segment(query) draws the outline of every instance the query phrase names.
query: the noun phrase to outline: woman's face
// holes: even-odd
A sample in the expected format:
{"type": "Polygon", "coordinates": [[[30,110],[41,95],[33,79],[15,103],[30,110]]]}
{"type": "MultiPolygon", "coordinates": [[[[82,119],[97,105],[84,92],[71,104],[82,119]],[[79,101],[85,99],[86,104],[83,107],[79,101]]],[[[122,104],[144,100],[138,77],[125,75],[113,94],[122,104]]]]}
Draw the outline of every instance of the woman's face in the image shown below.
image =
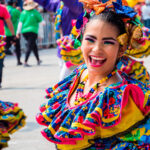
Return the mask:
{"type": "Polygon", "coordinates": [[[88,72],[92,73],[94,75],[98,74],[102,76],[106,76],[107,75],[113,70],[116,63],[117,57],[118,59],[119,45],[117,38],[119,33],[117,28],[111,24],[109,24],[109,23],[97,19],[93,20],[87,24],[84,34],[81,48],[83,53],[84,58],[88,68],[88,72]]]}

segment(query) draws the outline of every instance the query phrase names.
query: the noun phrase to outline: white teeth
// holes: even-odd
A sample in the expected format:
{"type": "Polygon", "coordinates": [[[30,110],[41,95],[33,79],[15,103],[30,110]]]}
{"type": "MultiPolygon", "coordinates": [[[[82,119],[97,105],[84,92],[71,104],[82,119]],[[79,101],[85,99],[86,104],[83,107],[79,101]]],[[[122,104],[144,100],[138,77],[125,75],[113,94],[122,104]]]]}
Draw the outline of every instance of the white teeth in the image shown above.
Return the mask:
{"type": "Polygon", "coordinates": [[[95,57],[96,56],[91,56],[92,59],[97,60],[105,60],[105,58],[95,57]]]}

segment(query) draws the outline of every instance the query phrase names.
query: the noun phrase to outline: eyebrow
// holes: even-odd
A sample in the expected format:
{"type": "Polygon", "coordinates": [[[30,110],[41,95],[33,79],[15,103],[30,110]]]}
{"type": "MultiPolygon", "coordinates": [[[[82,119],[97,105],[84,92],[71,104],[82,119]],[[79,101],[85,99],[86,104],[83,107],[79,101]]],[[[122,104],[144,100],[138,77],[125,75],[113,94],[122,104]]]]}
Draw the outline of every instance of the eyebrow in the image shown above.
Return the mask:
{"type": "Polygon", "coordinates": [[[98,39],[94,36],[92,35],[85,35],[94,39],[98,39]]]}
{"type": "MultiPolygon", "coordinates": [[[[111,37],[106,37],[101,40],[110,40],[117,41],[117,40],[111,37]]],[[[85,35],[88,36],[94,39],[98,39],[94,36],[92,35],[85,35]]]]}
{"type": "Polygon", "coordinates": [[[107,37],[102,39],[103,40],[112,40],[116,41],[117,40],[111,37],[107,37]]]}

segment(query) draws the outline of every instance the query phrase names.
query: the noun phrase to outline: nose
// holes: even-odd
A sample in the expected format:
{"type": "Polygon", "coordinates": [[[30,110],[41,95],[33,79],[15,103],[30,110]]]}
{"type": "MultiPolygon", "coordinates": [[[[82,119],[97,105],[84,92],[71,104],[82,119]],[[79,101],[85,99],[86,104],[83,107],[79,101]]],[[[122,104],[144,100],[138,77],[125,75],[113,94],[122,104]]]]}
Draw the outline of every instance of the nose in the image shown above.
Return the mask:
{"type": "Polygon", "coordinates": [[[103,51],[103,47],[102,43],[95,43],[94,47],[93,48],[94,53],[95,52],[99,52],[103,51]]]}

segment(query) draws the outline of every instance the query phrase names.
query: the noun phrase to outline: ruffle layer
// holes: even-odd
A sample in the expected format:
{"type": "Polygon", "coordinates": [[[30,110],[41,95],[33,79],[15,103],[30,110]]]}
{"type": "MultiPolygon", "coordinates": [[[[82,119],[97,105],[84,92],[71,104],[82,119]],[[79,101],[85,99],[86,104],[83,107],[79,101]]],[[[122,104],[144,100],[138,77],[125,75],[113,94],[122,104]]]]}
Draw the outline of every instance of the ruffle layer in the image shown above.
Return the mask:
{"type": "Polygon", "coordinates": [[[25,125],[25,119],[26,117],[23,111],[19,108],[17,103],[6,102],[0,101],[0,147],[7,147],[7,143],[9,139],[10,139],[9,134],[11,134],[15,132],[19,129],[25,125]]]}
{"type": "Polygon", "coordinates": [[[77,40],[75,39],[74,39],[73,35],[68,35],[70,36],[65,36],[62,38],[58,40],[57,39],[57,44],[60,50],[61,58],[65,61],[71,61],[72,64],[77,65],[83,64],[84,61],[83,56],[81,50],[82,49],[78,46],[78,49],[77,47],[76,49],[74,45],[76,44],[78,45],[77,40]]]}
{"type": "Polygon", "coordinates": [[[43,136],[50,141],[57,144],[76,144],[76,140],[81,140],[87,135],[96,135],[96,127],[99,127],[103,129],[108,129],[112,127],[116,126],[120,123],[122,116],[121,114],[124,107],[127,105],[129,97],[132,96],[134,102],[143,115],[144,116],[148,115],[150,108],[150,93],[148,88],[143,84],[122,74],[123,78],[124,78],[122,83],[113,84],[106,88],[103,93],[100,93],[92,97],[91,99],[84,102],[79,105],[74,107],[70,107],[68,101],[68,97],[67,97],[69,90],[73,86],[72,80],[77,81],[83,69],[87,67],[84,65],[78,69],[70,76],[69,76],[65,82],[61,82],[63,84],[55,85],[54,88],[47,89],[48,97],[52,97],[50,98],[47,104],[43,105],[41,110],[42,112],[37,115],[37,119],[38,123],[48,127],[42,131],[43,136]]]}
{"type": "Polygon", "coordinates": [[[145,67],[146,66],[144,66],[142,61],[137,61],[133,59],[128,56],[123,56],[119,62],[116,67],[117,67],[118,70],[127,74],[131,77],[140,81],[146,84],[149,82],[150,82],[150,76],[145,67]]]}
{"type": "Polygon", "coordinates": [[[6,42],[4,41],[6,37],[7,36],[4,36],[0,35],[0,59],[3,59],[5,57],[4,48],[5,44],[6,46],[6,42]]]}
{"type": "Polygon", "coordinates": [[[4,46],[3,45],[1,46],[0,44],[0,59],[3,59],[5,55],[4,50],[4,46]]]}
{"type": "Polygon", "coordinates": [[[141,58],[146,57],[150,55],[150,40],[145,39],[145,42],[142,44],[141,45],[139,49],[134,49],[128,50],[127,49],[125,53],[130,56],[137,58],[141,58]]]}

